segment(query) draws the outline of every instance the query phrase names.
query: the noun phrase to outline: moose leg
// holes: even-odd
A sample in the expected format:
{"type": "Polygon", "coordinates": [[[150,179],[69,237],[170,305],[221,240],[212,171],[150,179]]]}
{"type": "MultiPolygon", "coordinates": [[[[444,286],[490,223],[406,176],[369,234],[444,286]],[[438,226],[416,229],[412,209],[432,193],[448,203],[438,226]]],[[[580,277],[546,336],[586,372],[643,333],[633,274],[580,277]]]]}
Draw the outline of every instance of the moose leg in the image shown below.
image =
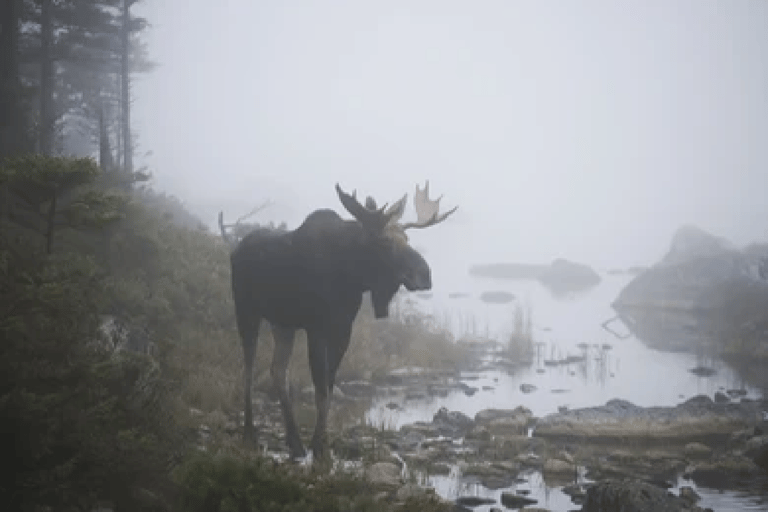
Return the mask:
{"type": "Polygon", "coordinates": [[[287,369],[293,349],[295,336],[295,329],[272,325],[272,330],[274,342],[274,351],[271,372],[274,389],[277,392],[284,420],[287,445],[291,458],[302,458],[306,455],[296,424],[288,391],[287,374],[287,369]]]}
{"type": "Polygon", "coordinates": [[[253,364],[258,338],[258,334],[260,323],[260,317],[250,317],[246,314],[237,314],[237,323],[242,343],[244,355],[244,407],[244,429],[243,434],[244,442],[249,443],[256,441],[253,426],[252,397],[253,364]]]}
{"type": "Polygon", "coordinates": [[[348,348],[352,331],[348,330],[345,332],[341,333],[336,337],[333,338],[333,342],[328,344],[328,363],[329,367],[328,376],[329,401],[332,396],[336,375],[341,362],[348,348]]]}
{"type": "Polygon", "coordinates": [[[310,366],[315,392],[315,398],[317,413],[316,422],[311,444],[314,460],[319,461],[324,461],[328,458],[327,427],[328,414],[330,405],[330,394],[329,390],[330,370],[328,347],[325,339],[313,333],[308,333],[308,349],[310,366]]]}

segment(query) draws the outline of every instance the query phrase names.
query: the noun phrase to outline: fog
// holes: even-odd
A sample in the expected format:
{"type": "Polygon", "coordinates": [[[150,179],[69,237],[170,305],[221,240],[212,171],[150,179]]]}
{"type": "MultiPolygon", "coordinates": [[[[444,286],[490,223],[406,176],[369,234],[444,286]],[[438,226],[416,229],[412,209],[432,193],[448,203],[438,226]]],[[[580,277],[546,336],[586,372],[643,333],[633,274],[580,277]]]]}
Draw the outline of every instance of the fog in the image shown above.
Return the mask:
{"type": "Polygon", "coordinates": [[[334,183],[390,203],[429,178],[433,192],[444,194],[443,207],[459,204],[460,209],[446,224],[413,235],[414,245],[472,263],[498,261],[545,263],[559,256],[601,267],[655,263],[667,249],[671,235],[681,224],[692,223],[740,244],[766,240],[768,176],[768,2],[691,0],[541,2],[483,1],[329,1],[255,2],[251,0],[163,2],[146,0],[135,8],[153,24],[145,39],[159,69],[135,81],[134,123],[142,159],[154,174],[153,185],[176,195],[211,225],[220,209],[232,220],[267,199],[276,203],[256,220],[286,220],[293,228],[314,208],[331,207],[347,216],[335,196],[334,183]]]}

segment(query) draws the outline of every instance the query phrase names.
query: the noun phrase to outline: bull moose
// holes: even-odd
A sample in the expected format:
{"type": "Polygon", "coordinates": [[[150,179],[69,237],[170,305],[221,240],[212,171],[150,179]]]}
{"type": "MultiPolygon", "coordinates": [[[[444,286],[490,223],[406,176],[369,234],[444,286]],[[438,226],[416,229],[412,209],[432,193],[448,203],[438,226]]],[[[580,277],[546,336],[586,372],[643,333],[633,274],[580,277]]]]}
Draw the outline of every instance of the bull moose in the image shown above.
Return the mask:
{"type": "Polygon", "coordinates": [[[292,353],[296,329],[304,329],[307,334],[309,362],[315,393],[317,414],[311,449],[315,460],[327,459],[327,418],[336,373],[349,344],[353,322],[360,307],[364,292],[370,291],[375,318],[387,318],[390,302],[402,284],[409,291],[431,289],[431,269],[422,256],[408,244],[407,229],[430,227],[446,220],[458,207],[442,214],[435,210],[429,218],[413,223],[400,223],[406,204],[407,194],[390,207],[377,208],[375,201],[369,196],[364,206],[357,199],[354,191],[350,196],[336,184],[336,191],[342,204],[355,220],[344,220],[331,209],[313,211],[293,232],[258,228],[242,238],[231,254],[232,285],[237,325],[243,347],[245,363],[245,396],[244,439],[249,442],[254,437],[251,395],[253,362],[261,319],[267,320],[271,326],[274,342],[271,375],[285,422],[286,442],[292,458],[304,457],[305,453],[293,414],[287,387],[287,367],[292,353]]]}

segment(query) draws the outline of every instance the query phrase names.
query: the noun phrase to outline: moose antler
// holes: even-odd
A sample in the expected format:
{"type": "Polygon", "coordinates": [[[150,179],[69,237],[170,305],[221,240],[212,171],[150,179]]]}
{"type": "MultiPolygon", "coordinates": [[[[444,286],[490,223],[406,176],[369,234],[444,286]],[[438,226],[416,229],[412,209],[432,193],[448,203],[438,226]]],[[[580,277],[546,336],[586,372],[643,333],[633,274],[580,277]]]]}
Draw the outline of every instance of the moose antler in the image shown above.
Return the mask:
{"type": "Polygon", "coordinates": [[[366,202],[371,208],[364,207],[357,199],[355,190],[351,195],[343,191],[337,183],[335,188],[338,196],[345,209],[368,230],[375,232],[381,231],[387,225],[397,212],[391,208],[387,210],[388,204],[384,204],[381,208],[375,209],[376,203],[369,197],[366,202]]]}
{"type": "Polygon", "coordinates": [[[429,200],[429,181],[426,179],[424,189],[420,189],[417,183],[414,198],[414,204],[417,214],[417,223],[426,222],[439,211],[439,203],[443,196],[442,195],[434,200],[429,200]]]}
{"type": "Polygon", "coordinates": [[[418,184],[416,186],[416,192],[414,198],[414,204],[417,214],[417,221],[413,223],[406,223],[401,226],[403,230],[413,228],[424,228],[432,226],[442,222],[457,210],[458,206],[442,214],[439,213],[439,203],[443,196],[442,195],[434,200],[429,200],[429,183],[427,179],[423,190],[420,190],[418,184]]]}

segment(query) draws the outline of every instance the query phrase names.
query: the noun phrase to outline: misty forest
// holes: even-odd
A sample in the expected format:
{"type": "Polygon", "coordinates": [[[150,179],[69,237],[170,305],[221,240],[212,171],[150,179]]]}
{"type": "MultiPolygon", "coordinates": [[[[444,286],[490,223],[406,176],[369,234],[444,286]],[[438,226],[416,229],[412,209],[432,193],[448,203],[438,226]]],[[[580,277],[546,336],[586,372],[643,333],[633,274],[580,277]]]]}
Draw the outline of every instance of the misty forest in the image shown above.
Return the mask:
{"type": "Polygon", "coordinates": [[[476,511],[735,511],[768,509],[768,3],[757,0],[500,1],[316,2],[101,0],[1,0],[0,15],[0,452],[9,476],[0,483],[2,510],[35,512],[476,511]]]}

